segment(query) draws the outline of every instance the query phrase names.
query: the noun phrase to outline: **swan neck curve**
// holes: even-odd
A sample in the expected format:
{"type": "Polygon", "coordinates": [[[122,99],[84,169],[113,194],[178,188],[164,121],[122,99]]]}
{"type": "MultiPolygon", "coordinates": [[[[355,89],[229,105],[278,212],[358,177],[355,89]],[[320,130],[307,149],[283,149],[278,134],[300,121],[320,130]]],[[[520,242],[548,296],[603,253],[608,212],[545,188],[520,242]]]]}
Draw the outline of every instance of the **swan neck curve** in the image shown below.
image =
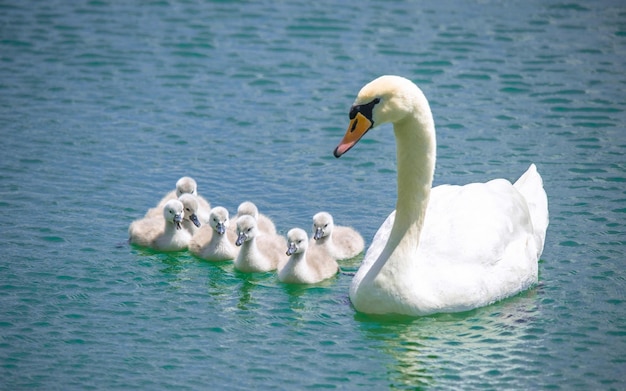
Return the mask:
{"type": "Polygon", "coordinates": [[[396,139],[397,161],[397,191],[396,216],[387,247],[388,251],[402,242],[407,246],[417,247],[421,230],[423,223],[432,185],[434,173],[436,156],[436,143],[432,116],[429,109],[426,120],[421,120],[419,115],[410,116],[394,124],[394,131],[396,139]]]}

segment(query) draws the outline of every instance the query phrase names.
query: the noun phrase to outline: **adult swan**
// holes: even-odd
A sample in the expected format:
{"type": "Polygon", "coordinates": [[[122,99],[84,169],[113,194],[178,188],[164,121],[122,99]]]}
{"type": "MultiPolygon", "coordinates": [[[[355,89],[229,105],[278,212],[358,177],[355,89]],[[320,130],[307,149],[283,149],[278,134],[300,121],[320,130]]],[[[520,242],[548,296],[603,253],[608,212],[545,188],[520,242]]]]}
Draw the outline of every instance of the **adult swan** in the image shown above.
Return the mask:
{"type": "Polygon", "coordinates": [[[409,80],[396,76],[383,76],[362,87],[350,111],[350,123],[345,136],[334,151],[335,157],[339,157],[353,147],[368,130],[388,122],[393,124],[397,149],[397,199],[396,208],[378,230],[350,287],[350,298],[357,311],[375,314],[399,314],[418,316],[441,312],[460,312],[487,305],[525,290],[538,281],[538,259],[542,252],[548,221],[547,197],[539,174],[533,164],[513,185],[505,179],[496,179],[486,183],[475,183],[462,186],[445,185],[432,188],[436,156],[436,142],[434,121],[427,99],[419,88],[409,80]]]}

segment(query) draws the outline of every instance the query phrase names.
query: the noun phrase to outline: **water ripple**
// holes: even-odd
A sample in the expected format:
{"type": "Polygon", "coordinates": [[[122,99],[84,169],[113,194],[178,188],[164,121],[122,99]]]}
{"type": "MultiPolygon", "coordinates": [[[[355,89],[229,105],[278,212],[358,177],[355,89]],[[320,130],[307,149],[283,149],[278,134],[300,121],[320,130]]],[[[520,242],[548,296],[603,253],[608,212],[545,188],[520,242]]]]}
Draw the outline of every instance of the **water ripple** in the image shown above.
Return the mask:
{"type": "Polygon", "coordinates": [[[6,2],[0,6],[0,120],[4,146],[0,170],[0,232],[4,240],[0,277],[0,375],[6,388],[117,388],[200,389],[211,383],[218,388],[309,388],[618,389],[622,382],[624,277],[622,270],[626,208],[623,123],[624,9],[618,3],[454,3],[366,2],[359,9],[329,2],[292,3],[155,1],[143,6],[97,1],[77,4],[55,0],[43,3],[6,2]],[[284,230],[292,226],[308,227],[313,212],[328,207],[345,224],[357,227],[368,241],[394,205],[396,172],[393,140],[385,128],[370,132],[355,151],[336,161],[331,152],[343,133],[354,94],[363,83],[382,73],[400,73],[417,81],[430,99],[438,129],[437,184],[483,181],[496,176],[513,180],[532,162],[537,162],[550,198],[551,224],[540,270],[540,286],[517,297],[470,313],[411,319],[382,319],[354,314],[346,294],[360,258],[347,262],[343,273],[322,286],[293,288],[280,284],[272,274],[250,277],[235,273],[231,264],[208,264],[184,252],[168,255],[134,249],[125,244],[128,223],[141,215],[183,175],[193,175],[213,204],[235,209],[240,200],[251,199],[284,230]]]}

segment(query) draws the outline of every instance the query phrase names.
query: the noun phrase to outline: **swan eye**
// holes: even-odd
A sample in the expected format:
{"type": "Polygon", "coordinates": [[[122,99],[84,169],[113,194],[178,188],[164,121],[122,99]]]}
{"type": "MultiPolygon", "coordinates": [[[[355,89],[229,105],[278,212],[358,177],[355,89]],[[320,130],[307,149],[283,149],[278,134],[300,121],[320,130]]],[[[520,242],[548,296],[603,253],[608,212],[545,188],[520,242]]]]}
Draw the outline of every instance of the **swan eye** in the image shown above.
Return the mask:
{"type": "Polygon", "coordinates": [[[379,98],[374,98],[371,102],[364,104],[352,106],[349,113],[349,117],[351,120],[355,118],[357,113],[360,113],[372,122],[372,113],[373,109],[376,104],[380,103],[381,99],[379,98]]]}

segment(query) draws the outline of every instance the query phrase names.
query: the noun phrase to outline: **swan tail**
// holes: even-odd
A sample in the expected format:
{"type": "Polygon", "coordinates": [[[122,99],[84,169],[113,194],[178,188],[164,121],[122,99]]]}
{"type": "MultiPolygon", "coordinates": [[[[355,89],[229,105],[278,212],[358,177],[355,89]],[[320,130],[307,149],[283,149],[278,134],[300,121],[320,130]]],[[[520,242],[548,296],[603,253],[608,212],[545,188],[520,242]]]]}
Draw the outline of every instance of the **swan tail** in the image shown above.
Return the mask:
{"type": "Polygon", "coordinates": [[[543,187],[543,181],[534,163],[528,169],[513,185],[523,196],[527,202],[534,230],[534,234],[537,246],[538,256],[540,256],[543,250],[547,228],[549,223],[549,216],[547,195],[543,187]]]}

